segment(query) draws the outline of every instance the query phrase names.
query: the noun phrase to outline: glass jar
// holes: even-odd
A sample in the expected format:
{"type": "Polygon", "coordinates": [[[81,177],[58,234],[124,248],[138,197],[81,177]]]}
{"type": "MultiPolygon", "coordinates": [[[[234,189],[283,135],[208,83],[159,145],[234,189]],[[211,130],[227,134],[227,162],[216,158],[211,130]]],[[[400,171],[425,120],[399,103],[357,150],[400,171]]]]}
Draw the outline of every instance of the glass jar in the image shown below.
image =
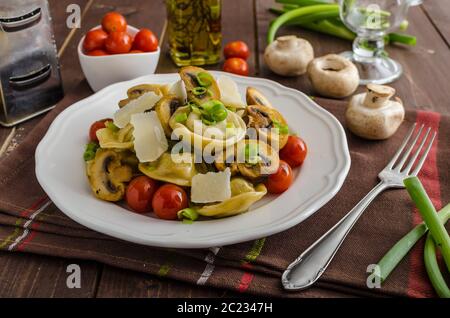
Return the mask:
{"type": "Polygon", "coordinates": [[[167,13],[168,19],[168,31],[170,50],[170,54],[173,60],[178,66],[215,64],[219,62],[220,58],[222,34],[221,33],[221,0],[166,0],[167,13]]]}

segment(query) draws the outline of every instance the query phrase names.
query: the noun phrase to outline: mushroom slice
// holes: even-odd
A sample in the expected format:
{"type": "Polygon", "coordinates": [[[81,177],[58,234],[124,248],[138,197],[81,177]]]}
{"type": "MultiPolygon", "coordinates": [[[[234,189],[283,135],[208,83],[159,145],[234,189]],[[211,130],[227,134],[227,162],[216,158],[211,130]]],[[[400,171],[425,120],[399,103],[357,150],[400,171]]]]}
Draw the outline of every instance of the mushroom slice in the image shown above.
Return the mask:
{"type": "Polygon", "coordinates": [[[287,123],[283,116],[276,109],[265,106],[259,105],[252,105],[247,107],[247,113],[244,119],[247,123],[247,126],[256,129],[259,135],[260,139],[272,145],[277,148],[276,142],[277,143],[279,149],[283,148],[286,144],[288,139],[288,128],[287,123]],[[272,134],[272,128],[278,128],[278,134],[272,134]]]}
{"type": "Polygon", "coordinates": [[[254,182],[262,180],[265,177],[276,172],[279,165],[279,156],[277,151],[262,141],[246,139],[241,141],[233,147],[229,147],[222,153],[218,154],[215,164],[218,170],[223,170],[229,167],[233,175],[238,173],[250,180],[254,182]],[[222,160],[225,156],[227,160],[222,160]]]}
{"type": "Polygon", "coordinates": [[[182,68],[179,73],[181,78],[184,82],[187,93],[188,99],[195,102],[200,105],[207,101],[215,99],[216,100],[220,100],[220,91],[219,87],[217,83],[211,74],[205,70],[199,67],[192,66],[188,66],[182,68]],[[204,88],[206,88],[205,93],[201,94],[194,94],[194,89],[202,87],[198,81],[197,76],[201,73],[209,74],[211,82],[209,86],[204,88]]]}
{"type": "Polygon", "coordinates": [[[227,168],[230,168],[230,171],[232,176],[236,175],[239,171],[237,163],[235,159],[235,147],[233,146],[234,147],[229,147],[220,153],[216,155],[216,160],[214,161],[214,165],[218,171],[223,171],[227,168]]]}
{"type": "Polygon", "coordinates": [[[245,212],[249,209],[251,205],[260,200],[267,192],[267,190],[263,183],[254,186],[249,182],[242,178],[237,177],[231,179],[231,187],[232,197],[220,203],[211,205],[206,205],[199,208],[197,210],[200,215],[218,218],[231,216],[245,212]]]}
{"type": "Polygon", "coordinates": [[[87,164],[87,174],[91,188],[97,198],[104,200],[116,202],[120,200],[124,197],[125,191],[125,184],[123,183],[130,181],[132,177],[132,168],[121,163],[121,158],[119,154],[112,150],[98,149],[95,158],[87,164]]]}
{"type": "Polygon", "coordinates": [[[163,85],[153,84],[142,84],[130,88],[127,92],[128,98],[123,100],[119,101],[119,107],[121,108],[128,104],[130,101],[138,98],[144,94],[149,92],[153,92],[158,95],[163,96],[167,94],[168,92],[167,88],[163,85]]]}
{"type": "Polygon", "coordinates": [[[246,97],[247,105],[258,105],[267,106],[265,107],[273,108],[272,104],[269,101],[262,93],[255,88],[252,87],[248,87],[246,91],[246,97]]]}
{"type": "Polygon", "coordinates": [[[170,128],[169,121],[174,112],[181,106],[181,101],[174,95],[168,95],[164,97],[156,104],[155,109],[162,126],[167,137],[171,137],[172,129],[170,128]]]}

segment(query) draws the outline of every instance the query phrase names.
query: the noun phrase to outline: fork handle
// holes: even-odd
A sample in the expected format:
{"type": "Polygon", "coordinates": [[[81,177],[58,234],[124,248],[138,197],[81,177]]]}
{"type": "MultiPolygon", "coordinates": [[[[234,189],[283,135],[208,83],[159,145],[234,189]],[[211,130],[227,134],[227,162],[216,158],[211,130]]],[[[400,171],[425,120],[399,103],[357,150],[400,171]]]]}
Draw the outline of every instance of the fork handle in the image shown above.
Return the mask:
{"type": "Polygon", "coordinates": [[[288,290],[299,290],[304,289],[312,285],[321,276],[328,266],[349,232],[362,214],[375,197],[389,187],[386,183],[380,182],[349,212],[335,225],[306,250],[292,263],[289,266],[283,274],[282,281],[284,288],[288,290]]]}

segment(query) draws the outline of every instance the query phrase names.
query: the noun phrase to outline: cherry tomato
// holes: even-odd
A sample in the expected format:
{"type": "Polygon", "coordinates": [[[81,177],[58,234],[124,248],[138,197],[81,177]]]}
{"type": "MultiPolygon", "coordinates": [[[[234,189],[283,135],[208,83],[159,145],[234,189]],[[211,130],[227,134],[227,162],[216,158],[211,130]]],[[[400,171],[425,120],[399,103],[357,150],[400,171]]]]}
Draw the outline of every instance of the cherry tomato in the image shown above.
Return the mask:
{"type": "Polygon", "coordinates": [[[266,186],[269,192],[277,194],[285,191],[289,188],[293,181],[293,177],[292,170],[288,163],[280,159],[279,167],[276,173],[269,176],[266,182],[266,186]]]}
{"type": "Polygon", "coordinates": [[[87,53],[87,55],[92,56],[101,56],[110,55],[107,52],[101,49],[96,49],[98,50],[94,50],[87,53]]]}
{"type": "Polygon", "coordinates": [[[296,136],[289,136],[286,144],[280,151],[280,158],[288,163],[292,168],[297,167],[301,165],[305,159],[307,152],[307,146],[305,142],[300,138],[296,136]]]}
{"type": "Polygon", "coordinates": [[[97,29],[87,32],[83,44],[83,48],[85,52],[89,52],[95,50],[99,50],[104,48],[105,42],[108,36],[108,34],[101,29],[97,29]]]}
{"type": "Polygon", "coordinates": [[[242,41],[235,41],[228,43],[224,48],[224,54],[226,59],[230,58],[235,57],[241,58],[245,60],[250,56],[250,51],[246,43],[242,41]]]}
{"type": "Polygon", "coordinates": [[[105,42],[105,47],[108,53],[113,54],[122,54],[127,53],[131,50],[132,44],[132,39],[130,35],[125,32],[111,32],[105,42]]]}
{"type": "Polygon", "coordinates": [[[249,73],[248,65],[246,61],[241,58],[237,58],[233,57],[235,58],[230,58],[226,60],[223,66],[223,71],[240,75],[247,76],[249,73]]]}
{"type": "Polygon", "coordinates": [[[143,51],[139,50],[132,50],[128,53],[132,54],[145,53],[143,51]]]}
{"type": "Polygon", "coordinates": [[[154,180],[146,176],[140,176],[133,179],[129,184],[126,190],[125,198],[128,205],[133,210],[138,213],[142,213],[151,212],[152,208],[152,200],[159,184],[154,180]]]}
{"type": "Polygon", "coordinates": [[[173,220],[177,219],[177,212],[183,209],[188,207],[188,199],[186,193],[183,189],[178,186],[171,184],[165,184],[158,189],[154,195],[152,202],[152,206],[155,213],[159,218],[169,220],[173,220]]]}
{"type": "Polygon", "coordinates": [[[136,35],[134,39],[133,48],[134,49],[146,52],[152,52],[157,50],[158,46],[158,40],[151,30],[147,29],[141,29],[136,35]]]}
{"type": "Polygon", "coordinates": [[[105,124],[107,121],[113,121],[112,119],[106,118],[101,120],[100,120],[93,123],[90,128],[89,133],[89,137],[92,142],[98,142],[98,139],[96,134],[97,130],[101,129],[106,127],[105,124]]]}
{"type": "Polygon", "coordinates": [[[125,32],[127,29],[127,22],[124,16],[119,13],[115,12],[109,12],[103,17],[102,22],[102,27],[104,31],[108,33],[115,32],[125,32]]]}

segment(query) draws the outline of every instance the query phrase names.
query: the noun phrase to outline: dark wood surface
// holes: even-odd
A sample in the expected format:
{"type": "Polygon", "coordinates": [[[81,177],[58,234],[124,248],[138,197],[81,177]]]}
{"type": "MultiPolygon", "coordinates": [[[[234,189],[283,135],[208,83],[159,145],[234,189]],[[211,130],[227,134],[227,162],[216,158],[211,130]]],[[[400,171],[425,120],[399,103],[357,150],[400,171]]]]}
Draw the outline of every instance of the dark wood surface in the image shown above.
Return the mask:
{"type": "MultiPolygon", "coordinates": [[[[111,267],[96,262],[74,260],[27,254],[0,252],[0,297],[232,297],[237,295],[231,292],[209,288],[202,288],[170,280],[111,267]],[[72,263],[79,264],[82,270],[82,285],[80,289],[67,289],[66,284],[66,267],[72,263]]],[[[428,109],[450,115],[450,73],[447,71],[450,59],[450,6],[443,0],[425,0],[425,4],[411,9],[408,17],[410,24],[408,32],[417,36],[418,44],[414,49],[397,46],[388,48],[389,54],[404,65],[404,75],[393,84],[406,107],[428,109]]],[[[60,60],[65,91],[69,91],[83,78],[76,51],[76,47],[83,34],[90,28],[97,25],[105,12],[116,10],[122,12],[127,18],[130,24],[137,27],[149,27],[157,34],[162,35],[165,22],[164,0],[145,1],[129,0],[49,0],[54,23],[56,42],[61,54],[60,60]],[[72,3],[79,4],[84,13],[81,28],[72,32],[66,26],[66,6],[72,3]]],[[[263,63],[262,54],[266,45],[266,34],[269,23],[273,16],[266,10],[274,4],[274,0],[223,0],[223,30],[224,42],[232,40],[244,40],[250,47],[253,53],[249,61],[251,75],[272,79],[310,94],[314,93],[306,77],[290,78],[282,78],[271,73],[263,63]]],[[[351,49],[351,43],[345,41],[295,28],[283,28],[279,34],[296,34],[307,39],[313,44],[316,56],[351,49]]],[[[9,128],[0,128],[0,150],[0,160],[10,154],[40,118],[36,118],[18,126],[13,130],[9,128]]],[[[163,50],[157,72],[168,73],[176,71],[175,65],[171,62],[167,52],[167,37],[161,40],[163,50]]],[[[222,64],[218,64],[210,69],[220,69],[222,64]]]]}

